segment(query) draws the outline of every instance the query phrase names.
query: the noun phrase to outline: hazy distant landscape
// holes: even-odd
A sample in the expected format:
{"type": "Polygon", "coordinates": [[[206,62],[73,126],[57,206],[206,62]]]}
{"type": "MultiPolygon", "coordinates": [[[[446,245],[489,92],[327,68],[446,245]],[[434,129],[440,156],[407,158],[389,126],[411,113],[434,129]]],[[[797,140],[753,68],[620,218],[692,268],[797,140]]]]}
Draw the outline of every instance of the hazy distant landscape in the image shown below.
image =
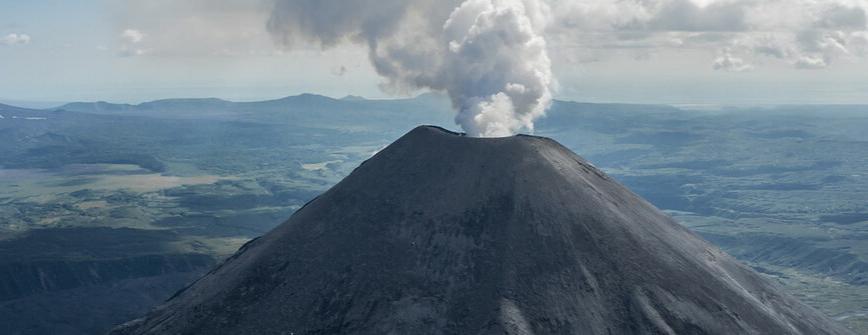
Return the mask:
{"type": "MultiPolygon", "coordinates": [[[[237,103],[214,99],[165,100],[133,105],[102,103],[74,103],[41,111],[0,105],[0,293],[0,328],[15,334],[86,334],[103,332],[115,324],[135,318],[205,272],[250,239],[281,223],[302,205],[344,177],[366,159],[416,125],[435,124],[454,129],[449,100],[436,94],[401,100],[333,99],[316,95],[301,95],[270,101],[237,103]]],[[[591,104],[557,101],[546,117],[536,123],[536,134],[553,138],[583,156],[709,240],[784,286],[789,292],[857,331],[868,332],[868,181],[868,106],[794,106],[691,109],[651,105],[591,104]]]]}

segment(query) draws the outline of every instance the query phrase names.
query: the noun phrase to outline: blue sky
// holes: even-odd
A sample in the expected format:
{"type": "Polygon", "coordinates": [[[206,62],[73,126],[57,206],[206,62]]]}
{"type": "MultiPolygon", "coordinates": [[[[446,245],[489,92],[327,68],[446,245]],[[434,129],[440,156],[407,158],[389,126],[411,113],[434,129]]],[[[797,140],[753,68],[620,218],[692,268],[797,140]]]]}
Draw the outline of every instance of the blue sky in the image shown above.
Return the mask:
{"type": "MultiPolygon", "coordinates": [[[[380,89],[384,79],[370,66],[365,45],[345,43],[323,49],[315,45],[278,45],[265,28],[270,12],[267,1],[200,0],[186,1],[1,1],[0,9],[0,87],[0,101],[93,101],[138,102],[162,98],[189,97],[217,97],[235,100],[265,99],[308,92],[338,97],[350,94],[378,98],[395,96],[380,89]]],[[[868,65],[861,44],[864,27],[849,23],[854,16],[839,16],[851,20],[836,26],[825,25],[814,30],[827,34],[840,33],[849,37],[839,53],[786,43],[808,35],[800,31],[797,38],[782,38],[773,45],[787,52],[776,53],[757,43],[805,25],[801,22],[775,22],[757,33],[737,27],[724,38],[712,29],[679,26],[681,18],[666,11],[675,0],[656,0],[666,6],[653,7],[607,8],[614,2],[574,1],[552,1],[552,5],[577,23],[562,18],[546,33],[556,85],[555,98],[601,102],[718,104],[846,103],[868,103],[868,65]],[[618,29],[622,17],[606,17],[598,13],[637,13],[639,18],[657,15],[641,32],[632,31],[642,43],[618,29]]],[[[709,21],[724,1],[681,0],[693,14],[709,21]]],[[[857,14],[868,6],[864,1],[837,0],[857,14]]],[[[749,8],[751,18],[761,17],[766,9],[749,8]]],[[[829,13],[830,9],[818,9],[805,5],[804,12],[829,13]]],[[[418,91],[403,91],[404,96],[418,91]]]]}

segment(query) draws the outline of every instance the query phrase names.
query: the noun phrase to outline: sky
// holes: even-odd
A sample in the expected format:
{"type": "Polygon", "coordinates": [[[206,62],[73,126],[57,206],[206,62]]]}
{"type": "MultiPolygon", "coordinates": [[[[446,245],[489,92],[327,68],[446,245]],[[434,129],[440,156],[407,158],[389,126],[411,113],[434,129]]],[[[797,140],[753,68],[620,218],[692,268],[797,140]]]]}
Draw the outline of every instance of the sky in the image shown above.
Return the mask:
{"type": "MultiPolygon", "coordinates": [[[[0,101],[22,103],[84,101],[140,102],[162,98],[217,97],[232,100],[261,100],[309,92],[336,97],[351,95],[380,98],[414,95],[427,90],[454,90],[454,76],[464,68],[448,71],[441,63],[435,72],[411,67],[436,62],[457,63],[467,59],[435,58],[409,54],[444,40],[443,24],[463,1],[457,0],[342,0],[158,0],[22,1],[0,0],[0,101]],[[419,41],[407,32],[428,31],[419,41]]],[[[868,0],[524,0],[524,6],[541,6],[528,15],[532,28],[527,37],[544,39],[545,52],[527,51],[538,66],[550,64],[551,80],[535,78],[530,84],[545,84],[556,99],[597,102],[693,104],[816,104],[868,103],[868,0]]],[[[528,58],[507,58],[500,52],[483,57],[500,57],[497,64],[520,64],[528,58]]],[[[444,41],[441,52],[452,47],[444,41]]],[[[523,0],[471,0],[478,2],[523,0]]]]}

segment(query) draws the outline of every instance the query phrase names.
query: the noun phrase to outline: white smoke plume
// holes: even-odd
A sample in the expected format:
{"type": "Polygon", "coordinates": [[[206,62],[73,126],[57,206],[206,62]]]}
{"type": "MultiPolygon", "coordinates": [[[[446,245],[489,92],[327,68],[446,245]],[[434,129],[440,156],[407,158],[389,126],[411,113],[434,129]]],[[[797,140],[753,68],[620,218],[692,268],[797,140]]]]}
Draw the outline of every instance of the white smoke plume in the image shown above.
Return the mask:
{"type": "Polygon", "coordinates": [[[551,16],[549,6],[541,0],[411,0],[277,0],[268,25],[269,32],[279,41],[287,45],[312,42],[326,48],[343,43],[364,43],[369,49],[369,57],[377,72],[386,79],[383,89],[400,92],[425,88],[448,93],[457,112],[456,121],[470,136],[493,137],[509,136],[523,130],[533,131],[534,120],[544,115],[552,100],[553,76],[543,33],[551,16]]]}

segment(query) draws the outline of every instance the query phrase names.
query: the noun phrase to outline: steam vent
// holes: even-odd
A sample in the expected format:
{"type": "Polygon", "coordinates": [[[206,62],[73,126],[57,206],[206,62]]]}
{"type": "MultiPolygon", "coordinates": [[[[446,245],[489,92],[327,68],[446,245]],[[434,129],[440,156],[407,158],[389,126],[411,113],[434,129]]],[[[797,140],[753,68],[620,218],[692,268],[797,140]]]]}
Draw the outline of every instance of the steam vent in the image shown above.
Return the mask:
{"type": "Polygon", "coordinates": [[[540,137],[472,138],[427,125],[416,128],[358,167],[351,175],[295,213],[287,222],[243,247],[234,256],[146,316],[119,327],[112,334],[813,334],[851,334],[846,329],[801,303],[688,230],[572,152],[552,140],[540,137]]]}

